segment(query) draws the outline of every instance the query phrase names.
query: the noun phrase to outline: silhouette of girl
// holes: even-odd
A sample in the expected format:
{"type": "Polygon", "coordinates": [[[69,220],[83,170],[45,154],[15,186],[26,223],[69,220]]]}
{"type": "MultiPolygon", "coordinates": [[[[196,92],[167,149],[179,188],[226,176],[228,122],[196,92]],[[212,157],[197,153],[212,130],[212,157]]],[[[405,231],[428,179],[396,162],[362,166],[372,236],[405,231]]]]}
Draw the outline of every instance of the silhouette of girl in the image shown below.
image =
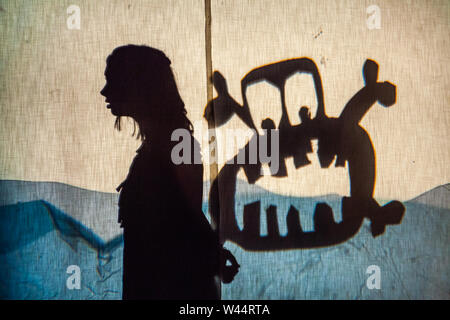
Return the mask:
{"type": "MultiPolygon", "coordinates": [[[[221,247],[216,233],[212,229],[202,211],[203,179],[203,164],[185,164],[175,165],[171,159],[171,150],[179,142],[171,140],[172,131],[181,128],[187,130],[191,137],[193,153],[199,153],[199,145],[192,136],[193,131],[191,123],[187,117],[184,104],[179,94],[169,60],[162,51],[145,46],[128,45],[116,48],[108,58],[105,72],[106,84],[100,93],[106,97],[107,106],[116,117],[115,127],[120,130],[121,117],[125,116],[133,118],[138,128],[137,137],[142,140],[142,145],[138,150],[125,181],[117,188],[120,192],[119,203],[119,222],[124,231],[123,276],[123,299],[219,299],[219,290],[214,277],[220,273],[224,259],[233,260],[234,268],[227,271],[232,280],[237,271],[237,264],[231,254],[221,247]]],[[[197,156],[192,153],[192,160],[197,156]]]]}

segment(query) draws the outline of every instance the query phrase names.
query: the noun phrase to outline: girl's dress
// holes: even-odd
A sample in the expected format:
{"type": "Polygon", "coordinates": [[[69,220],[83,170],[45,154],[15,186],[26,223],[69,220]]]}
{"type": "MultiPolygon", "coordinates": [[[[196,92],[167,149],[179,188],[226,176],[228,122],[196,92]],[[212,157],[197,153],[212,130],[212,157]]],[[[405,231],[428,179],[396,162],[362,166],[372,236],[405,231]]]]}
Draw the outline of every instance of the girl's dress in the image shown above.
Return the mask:
{"type": "Polygon", "coordinates": [[[119,203],[119,221],[124,230],[123,279],[123,299],[219,299],[219,289],[215,281],[219,266],[219,243],[217,235],[212,229],[202,211],[203,179],[203,164],[187,164],[175,165],[171,159],[171,152],[174,142],[163,144],[144,142],[137,152],[126,179],[118,188],[120,192],[119,203]]]}

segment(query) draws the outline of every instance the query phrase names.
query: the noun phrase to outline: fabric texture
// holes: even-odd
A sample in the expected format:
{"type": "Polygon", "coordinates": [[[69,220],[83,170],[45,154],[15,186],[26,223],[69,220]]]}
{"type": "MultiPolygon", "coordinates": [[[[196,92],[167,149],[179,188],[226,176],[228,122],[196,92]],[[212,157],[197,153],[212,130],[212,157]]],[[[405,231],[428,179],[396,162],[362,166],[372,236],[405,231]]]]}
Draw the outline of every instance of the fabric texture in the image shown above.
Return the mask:
{"type": "MultiPolygon", "coordinates": [[[[308,58],[316,64],[323,88],[323,104],[327,117],[338,118],[354,95],[367,85],[363,67],[368,59],[378,64],[377,82],[396,86],[394,105],[378,99],[358,124],[367,133],[374,150],[375,184],[373,198],[381,207],[396,199],[406,207],[401,223],[388,225],[382,234],[375,237],[367,217],[353,237],[336,245],[303,249],[252,250],[228,239],[223,245],[235,256],[241,268],[233,281],[220,286],[221,299],[450,299],[449,259],[450,171],[449,108],[449,1],[372,1],[202,0],[75,1],[0,0],[0,191],[0,299],[122,299],[124,257],[128,259],[123,237],[140,243],[143,234],[125,234],[117,221],[119,213],[136,194],[128,194],[125,183],[120,194],[115,189],[121,182],[135,179],[130,168],[141,142],[132,136],[136,124],[125,119],[119,132],[100,92],[105,84],[106,57],[117,47],[128,44],[142,44],[160,49],[169,57],[176,82],[201,148],[203,165],[195,168],[201,172],[203,196],[194,200],[203,212],[192,212],[191,218],[200,220],[199,228],[213,226],[217,219],[212,212],[232,211],[236,234],[245,230],[246,220],[258,221],[252,231],[257,239],[287,235],[297,220],[302,232],[315,232],[320,217],[314,214],[318,205],[325,205],[327,218],[338,224],[343,221],[343,198],[351,195],[348,164],[331,159],[329,168],[324,169],[317,154],[321,146],[317,140],[298,140],[298,145],[308,149],[299,167],[292,156],[283,160],[286,176],[272,176],[267,163],[256,174],[264,173],[255,183],[243,168],[236,169],[232,186],[225,180],[213,182],[225,166],[251,139],[249,124],[261,135],[264,121],[271,118],[277,129],[286,113],[292,127],[315,115],[320,103],[312,74],[298,72],[286,79],[283,99],[273,82],[260,81],[249,86],[243,94],[242,80],[254,69],[289,59],[308,58]],[[369,289],[370,267],[379,266],[382,288],[369,289]],[[212,98],[225,102],[222,110],[216,109],[211,122],[204,117],[212,98]],[[217,193],[219,203],[211,203],[212,194],[217,193]],[[247,207],[253,210],[254,216],[244,214],[247,207]],[[233,191],[233,199],[224,197],[233,191]]],[[[185,258],[195,253],[194,245],[211,252],[218,241],[214,236],[197,238],[198,230],[185,230],[186,221],[176,214],[191,201],[189,184],[173,199],[152,198],[154,209],[165,213],[149,233],[163,234],[157,226],[174,224],[165,236],[179,255],[169,255],[156,246],[142,254],[142,259],[131,264],[149,277],[134,279],[152,298],[159,275],[150,271],[168,265],[185,265],[185,258]]],[[[175,180],[156,172],[143,178],[173,193],[175,180]]],[[[209,277],[199,290],[203,292],[216,287],[211,256],[202,258],[209,277]]],[[[201,280],[184,278],[182,273],[174,275],[173,283],[184,283],[188,287],[201,280]]],[[[134,224],[124,208],[118,221],[134,224]]],[[[137,161],[146,155],[148,150],[139,153],[137,161]]]]}

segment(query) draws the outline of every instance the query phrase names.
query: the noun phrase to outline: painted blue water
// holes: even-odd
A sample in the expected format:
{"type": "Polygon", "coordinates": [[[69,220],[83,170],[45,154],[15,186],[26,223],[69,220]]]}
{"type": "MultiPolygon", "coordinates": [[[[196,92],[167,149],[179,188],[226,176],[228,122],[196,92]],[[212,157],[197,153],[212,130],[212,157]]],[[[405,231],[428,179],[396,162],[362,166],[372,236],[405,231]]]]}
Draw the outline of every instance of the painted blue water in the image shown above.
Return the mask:
{"type": "MultiPolygon", "coordinates": [[[[359,233],[347,242],[337,246],[311,250],[294,250],[258,253],[245,251],[233,243],[227,243],[226,247],[232,251],[242,267],[233,283],[222,286],[222,299],[417,299],[450,298],[450,281],[447,273],[449,265],[449,209],[436,207],[413,201],[405,203],[407,213],[399,226],[389,226],[382,236],[375,238],[371,236],[368,224],[364,224],[359,233]],[[382,271],[382,289],[370,291],[366,286],[367,266],[377,264],[382,271]]],[[[33,201],[0,207],[0,299],[120,299],[122,283],[122,257],[123,243],[120,235],[108,242],[104,241],[88,228],[46,201],[33,201]],[[67,269],[71,265],[78,265],[81,271],[81,289],[67,289],[67,269]]],[[[279,205],[280,230],[283,234],[283,212],[287,212],[287,204],[294,204],[301,212],[306,212],[301,224],[307,231],[308,212],[312,212],[316,202],[326,200],[333,208],[341,205],[337,197],[297,198],[267,193],[259,196],[263,203],[279,205]]],[[[242,203],[248,203],[250,198],[237,195],[236,208],[242,203]]],[[[207,203],[203,207],[207,212],[207,203]]]]}

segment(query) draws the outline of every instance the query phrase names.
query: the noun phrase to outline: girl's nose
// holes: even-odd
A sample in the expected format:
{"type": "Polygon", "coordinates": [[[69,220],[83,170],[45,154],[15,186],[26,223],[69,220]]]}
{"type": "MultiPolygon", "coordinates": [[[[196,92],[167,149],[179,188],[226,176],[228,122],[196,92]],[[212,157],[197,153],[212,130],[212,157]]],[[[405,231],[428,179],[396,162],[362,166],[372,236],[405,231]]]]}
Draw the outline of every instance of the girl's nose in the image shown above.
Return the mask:
{"type": "Polygon", "coordinates": [[[106,97],[107,87],[107,86],[106,84],[100,92],[100,94],[106,97]]]}

